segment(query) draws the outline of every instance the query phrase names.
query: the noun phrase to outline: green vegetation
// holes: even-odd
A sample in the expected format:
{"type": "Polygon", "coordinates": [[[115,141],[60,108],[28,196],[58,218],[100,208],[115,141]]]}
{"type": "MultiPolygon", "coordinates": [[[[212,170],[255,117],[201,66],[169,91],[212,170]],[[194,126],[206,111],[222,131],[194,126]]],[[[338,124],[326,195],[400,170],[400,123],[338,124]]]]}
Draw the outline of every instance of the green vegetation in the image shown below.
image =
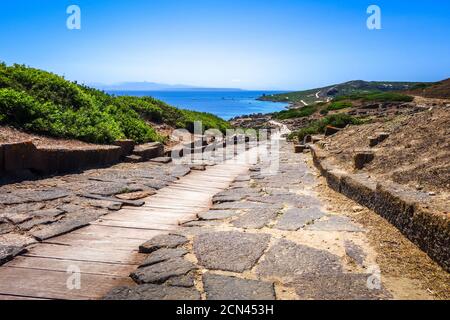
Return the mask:
{"type": "Polygon", "coordinates": [[[295,118],[307,117],[315,113],[318,109],[316,105],[310,105],[312,106],[307,106],[302,108],[285,110],[279,112],[274,114],[274,118],[280,120],[290,119],[295,118]]]}
{"type": "Polygon", "coordinates": [[[358,125],[363,123],[361,120],[350,116],[346,114],[336,114],[334,115],[330,115],[323,118],[310,123],[310,125],[301,129],[290,134],[289,138],[293,139],[298,138],[299,140],[303,140],[305,136],[315,134],[324,133],[327,126],[331,126],[339,128],[343,128],[348,125],[358,125]]]}
{"type": "Polygon", "coordinates": [[[388,101],[397,102],[410,102],[415,99],[411,96],[399,93],[389,92],[374,92],[372,93],[363,93],[355,94],[344,96],[340,96],[335,99],[335,101],[350,100],[361,100],[367,102],[390,102],[388,101]]]}
{"type": "Polygon", "coordinates": [[[350,102],[346,101],[337,101],[339,102],[334,102],[329,105],[326,109],[328,111],[332,111],[344,109],[349,108],[350,108],[354,105],[350,102]]]}
{"type": "Polygon", "coordinates": [[[230,127],[227,122],[211,114],[178,109],[163,102],[150,97],[115,97],[98,90],[67,81],[62,77],[51,73],[21,65],[15,65],[8,67],[5,63],[0,63],[0,124],[6,124],[30,131],[58,137],[72,138],[94,143],[110,143],[118,139],[132,139],[139,143],[165,140],[152,128],[151,123],[165,123],[178,128],[185,128],[192,131],[194,121],[203,121],[204,129],[217,128],[223,131],[230,127]]]}

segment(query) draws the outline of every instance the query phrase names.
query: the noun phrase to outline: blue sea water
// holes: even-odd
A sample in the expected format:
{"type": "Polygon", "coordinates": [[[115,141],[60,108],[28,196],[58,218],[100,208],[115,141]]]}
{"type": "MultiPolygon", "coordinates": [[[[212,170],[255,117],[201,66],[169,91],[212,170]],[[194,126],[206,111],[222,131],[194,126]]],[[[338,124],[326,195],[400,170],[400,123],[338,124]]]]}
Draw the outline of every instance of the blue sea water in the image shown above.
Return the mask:
{"type": "Polygon", "coordinates": [[[169,104],[179,108],[212,113],[224,119],[228,120],[237,116],[258,113],[269,113],[283,110],[289,104],[283,103],[276,103],[256,100],[259,96],[280,93],[277,91],[223,91],[208,90],[204,91],[194,90],[184,90],[182,91],[109,91],[108,93],[117,95],[142,96],[150,96],[163,101],[169,104]]]}

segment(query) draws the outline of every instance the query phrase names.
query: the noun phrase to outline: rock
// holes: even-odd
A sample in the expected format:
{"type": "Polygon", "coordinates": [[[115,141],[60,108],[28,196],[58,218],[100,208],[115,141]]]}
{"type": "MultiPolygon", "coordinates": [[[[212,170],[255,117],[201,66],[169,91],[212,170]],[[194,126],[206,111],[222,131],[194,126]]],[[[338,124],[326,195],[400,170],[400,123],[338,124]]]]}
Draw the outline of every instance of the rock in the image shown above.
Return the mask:
{"type": "Polygon", "coordinates": [[[212,210],[238,210],[253,209],[264,208],[264,205],[260,203],[250,202],[230,202],[228,203],[222,203],[214,205],[211,209],[212,210]]]}
{"type": "Polygon", "coordinates": [[[149,241],[145,243],[139,247],[139,253],[151,253],[162,248],[175,248],[183,245],[187,243],[188,239],[184,236],[172,234],[166,235],[160,235],[156,236],[149,241]]]}
{"type": "Polygon", "coordinates": [[[206,294],[207,300],[220,300],[224,301],[241,300],[252,301],[275,300],[274,284],[260,281],[242,279],[228,276],[216,275],[209,273],[203,275],[204,290],[206,294]]]}
{"type": "Polygon", "coordinates": [[[263,253],[269,243],[270,235],[264,234],[252,234],[240,232],[215,232],[198,235],[194,240],[194,251],[200,264],[208,269],[229,271],[236,272],[242,272],[251,269],[263,253]]]}
{"type": "Polygon", "coordinates": [[[9,223],[0,221],[0,235],[2,235],[10,232],[14,230],[15,229],[14,225],[13,225],[9,223]]]}
{"type": "Polygon", "coordinates": [[[371,151],[359,151],[361,152],[357,152],[354,156],[354,165],[355,169],[360,170],[364,168],[366,164],[367,164],[373,161],[375,157],[374,153],[371,151]]]}
{"type": "Polygon", "coordinates": [[[367,256],[367,255],[361,247],[357,245],[353,242],[347,239],[344,243],[345,251],[348,257],[349,257],[356,263],[361,266],[363,266],[365,260],[367,256]]]}
{"type": "Polygon", "coordinates": [[[172,259],[179,258],[181,258],[187,254],[188,252],[186,249],[182,248],[170,249],[165,248],[155,251],[150,254],[140,266],[140,268],[145,267],[162,262],[172,259]]]}
{"type": "Polygon", "coordinates": [[[234,195],[216,196],[214,196],[212,200],[213,204],[217,204],[229,202],[233,202],[240,201],[245,198],[245,196],[236,194],[232,194],[234,195]]]}
{"type": "Polygon", "coordinates": [[[303,144],[305,145],[309,143],[312,143],[312,137],[311,135],[307,135],[304,137],[303,144]]]}
{"type": "Polygon", "coordinates": [[[26,249],[22,247],[13,246],[9,246],[1,245],[0,243],[0,266],[11,260],[16,256],[26,252],[26,249]]]}
{"type": "Polygon", "coordinates": [[[278,240],[276,244],[271,247],[257,267],[256,271],[260,275],[267,278],[274,278],[279,279],[285,283],[289,284],[294,283],[299,276],[310,273],[316,273],[318,276],[332,273],[341,272],[342,268],[339,257],[324,250],[320,250],[303,245],[297,244],[291,241],[283,240],[278,240]]]}
{"type": "Polygon", "coordinates": [[[28,231],[35,227],[35,226],[49,224],[53,222],[57,221],[57,218],[49,216],[46,216],[42,217],[37,217],[27,221],[19,225],[20,230],[24,231],[28,231]]]}
{"type": "Polygon", "coordinates": [[[78,196],[83,197],[90,199],[107,201],[114,202],[122,203],[124,205],[132,206],[136,207],[140,207],[144,205],[145,203],[144,201],[130,200],[125,200],[109,197],[104,197],[93,194],[89,194],[85,193],[86,194],[81,194],[78,196]]]}
{"type": "Polygon", "coordinates": [[[156,194],[156,191],[152,190],[146,190],[144,191],[127,193],[123,194],[119,194],[115,196],[117,198],[123,200],[138,200],[146,198],[156,194]]]}
{"type": "Polygon", "coordinates": [[[163,164],[167,164],[171,162],[172,162],[172,158],[170,157],[159,157],[157,158],[151,159],[150,162],[163,164]]]}
{"type": "Polygon", "coordinates": [[[316,207],[317,208],[297,209],[299,208],[290,209],[283,214],[276,225],[277,230],[278,229],[292,231],[296,231],[305,226],[325,216],[326,214],[316,207]]]}
{"type": "Polygon", "coordinates": [[[235,211],[229,210],[212,210],[207,212],[198,214],[199,219],[204,220],[221,220],[230,218],[240,214],[235,211]]]}
{"type": "Polygon", "coordinates": [[[183,177],[187,175],[191,172],[191,170],[188,166],[178,165],[174,167],[171,173],[174,177],[179,178],[183,177]]]}
{"type": "Polygon", "coordinates": [[[11,233],[0,235],[0,243],[5,246],[24,247],[28,246],[37,242],[33,237],[26,235],[18,233],[12,233],[11,231],[11,233]]]}
{"type": "Polygon", "coordinates": [[[154,179],[148,179],[150,180],[146,182],[143,184],[147,187],[157,190],[159,190],[167,186],[168,186],[169,183],[165,181],[162,181],[154,179]]]}
{"type": "Polygon", "coordinates": [[[251,180],[250,176],[248,175],[242,175],[244,176],[239,176],[233,181],[236,182],[246,182],[251,180]]]}
{"type": "Polygon", "coordinates": [[[124,162],[127,163],[139,163],[147,161],[145,160],[140,156],[134,155],[129,155],[124,158],[124,162]]]}
{"type": "Polygon", "coordinates": [[[118,140],[114,142],[115,147],[116,146],[118,146],[121,148],[122,154],[121,152],[122,157],[127,157],[125,156],[130,155],[133,150],[135,146],[135,142],[132,140],[118,140]]]}
{"type": "Polygon", "coordinates": [[[0,217],[4,218],[10,221],[14,224],[19,224],[29,220],[32,218],[29,212],[37,211],[45,207],[45,203],[27,203],[25,204],[21,204],[9,207],[2,210],[4,212],[0,214],[0,217]]]}
{"type": "Polygon", "coordinates": [[[326,137],[331,136],[341,131],[342,131],[342,129],[331,126],[327,126],[325,130],[325,135],[326,137]]]}
{"type": "Polygon", "coordinates": [[[185,275],[191,271],[197,268],[194,264],[182,258],[175,258],[145,267],[139,269],[132,273],[130,276],[136,283],[141,284],[151,283],[155,284],[159,284],[163,283],[172,277],[185,275]]]}
{"type": "Polygon", "coordinates": [[[138,301],[153,300],[159,301],[164,300],[174,301],[183,300],[189,301],[200,300],[201,297],[198,291],[192,288],[188,288],[176,287],[161,285],[145,284],[147,285],[143,285],[132,287],[122,287],[114,289],[104,297],[104,300],[111,300],[115,301],[122,300],[138,301]]]}
{"type": "Polygon", "coordinates": [[[390,134],[386,133],[380,133],[374,137],[369,137],[369,145],[370,147],[374,147],[385,141],[385,140],[389,138],[390,134]]]}
{"type": "Polygon", "coordinates": [[[296,154],[303,153],[303,151],[307,148],[306,145],[295,145],[294,147],[294,151],[296,154]]]}
{"type": "Polygon", "coordinates": [[[169,279],[165,284],[170,286],[181,287],[189,288],[194,287],[195,283],[195,277],[194,272],[191,272],[186,275],[178,276],[169,279]]]}
{"type": "Polygon", "coordinates": [[[191,170],[196,171],[206,171],[206,165],[191,165],[190,168],[191,170]]]}
{"type": "Polygon", "coordinates": [[[78,217],[74,218],[65,218],[58,221],[47,226],[42,226],[41,229],[30,232],[38,241],[43,241],[57,236],[62,235],[81,228],[88,225],[91,220],[89,217],[84,219],[78,217]]]}
{"type": "Polygon", "coordinates": [[[297,293],[301,299],[310,300],[373,300],[386,299],[392,297],[384,289],[378,290],[370,290],[367,285],[370,274],[343,273],[331,274],[333,273],[321,275],[315,274],[304,274],[297,278],[294,286],[297,293]]]}
{"type": "Polygon", "coordinates": [[[112,196],[118,194],[129,193],[131,192],[142,191],[142,189],[131,185],[126,183],[112,182],[107,182],[99,181],[94,183],[90,186],[84,190],[85,193],[98,195],[103,196],[112,196]]]}
{"type": "Polygon", "coordinates": [[[329,216],[326,220],[322,220],[315,223],[304,228],[307,230],[314,231],[338,231],[357,232],[361,232],[364,230],[352,222],[350,218],[343,216],[329,216]]]}
{"type": "Polygon", "coordinates": [[[70,192],[66,190],[58,188],[52,188],[54,189],[40,190],[19,190],[12,193],[4,193],[0,194],[0,204],[8,205],[19,204],[24,204],[34,202],[41,202],[55,200],[69,196],[70,192]]]}
{"type": "Polygon", "coordinates": [[[272,207],[262,209],[253,209],[248,213],[244,214],[233,222],[232,225],[238,228],[251,229],[260,229],[264,227],[277,217],[279,209],[272,207]]]}
{"type": "Polygon", "coordinates": [[[155,143],[149,143],[141,145],[135,146],[132,154],[140,157],[144,160],[148,160],[164,156],[164,147],[161,143],[157,142],[155,143]]]}
{"type": "Polygon", "coordinates": [[[116,211],[120,210],[122,207],[122,203],[109,201],[97,200],[90,200],[92,201],[88,201],[88,204],[93,207],[96,208],[100,208],[116,211]]]}

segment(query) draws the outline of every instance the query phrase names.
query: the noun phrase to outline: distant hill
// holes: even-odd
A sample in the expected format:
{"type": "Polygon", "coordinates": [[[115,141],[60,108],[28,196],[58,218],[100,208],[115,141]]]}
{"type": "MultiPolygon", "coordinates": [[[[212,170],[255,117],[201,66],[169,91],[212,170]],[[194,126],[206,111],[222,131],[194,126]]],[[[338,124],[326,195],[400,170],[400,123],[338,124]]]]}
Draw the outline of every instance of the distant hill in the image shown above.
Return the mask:
{"type": "Polygon", "coordinates": [[[325,87],[312,89],[303,91],[291,92],[273,95],[268,95],[258,98],[264,101],[285,102],[310,104],[321,101],[326,102],[338,96],[345,96],[355,94],[360,94],[376,92],[402,91],[411,89],[418,85],[423,85],[423,83],[413,82],[390,82],[376,81],[370,82],[359,80],[351,81],[340,84],[332,85],[325,87]]]}
{"type": "Polygon", "coordinates": [[[422,96],[428,98],[433,98],[450,99],[450,78],[439,82],[431,83],[422,83],[415,86],[409,90],[407,90],[404,92],[408,94],[422,96]]]}
{"type": "Polygon", "coordinates": [[[179,84],[174,85],[157,83],[151,82],[122,82],[124,83],[110,84],[109,86],[108,84],[94,83],[89,85],[95,88],[104,91],[219,91],[238,91],[241,89],[231,88],[208,88],[179,84]]]}

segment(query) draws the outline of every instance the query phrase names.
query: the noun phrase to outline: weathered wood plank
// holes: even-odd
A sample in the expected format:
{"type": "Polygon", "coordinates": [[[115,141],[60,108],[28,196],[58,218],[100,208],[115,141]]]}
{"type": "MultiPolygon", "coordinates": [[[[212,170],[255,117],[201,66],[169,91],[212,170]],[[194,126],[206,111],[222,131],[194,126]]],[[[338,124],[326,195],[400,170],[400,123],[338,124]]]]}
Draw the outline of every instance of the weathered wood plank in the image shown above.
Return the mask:
{"type": "Polygon", "coordinates": [[[116,250],[105,250],[82,246],[78,246],[56,245],[43,243],[29,250],[30,251],[23,256],[36,257],[41,257],[59,259],[63,259],[79,261],[101,262],[123,264],[137,264],[141,261],[142,257],[139,253],[116,250]]]}
{"type": "Polygon", "coordinates": [[[133,285],[132,279],[125,277],[116,277],[100,275],[81,274],[81,290],[70,290],[67,286],[67,282],[70,275],[65,272],[20,268],[0,267],[0,294],[5,295],[22,296],[49,299],[70,299],[77,300],[96,299],[105,295],[113,287],[125,285],[133,285]]]}
{"type": "Polygon", "coordinates": [[[80,268],[81,273],[98,275],[102,275],[123,277],[136,269],[136,265],[132,264],[114,264],[82,261],[78,261],[58,259],[35,257],[19,257],[3,266],[5,267],[10,267],[32,269],[66,272],[70,266],[74,266],[75,265],[80,268]]]}
{"type": "Polygon", "coordinates": [[[72,232],[73,234],[96,235],[99,237],[108,237],[106,236],[115,237],[135,239],[139,239],[147,241],[155,236],[159,234],[168,233],[163,231],[153,230],[147,230],[137,229],[123,228],[104,226],[94,225],[72,232]]]}

